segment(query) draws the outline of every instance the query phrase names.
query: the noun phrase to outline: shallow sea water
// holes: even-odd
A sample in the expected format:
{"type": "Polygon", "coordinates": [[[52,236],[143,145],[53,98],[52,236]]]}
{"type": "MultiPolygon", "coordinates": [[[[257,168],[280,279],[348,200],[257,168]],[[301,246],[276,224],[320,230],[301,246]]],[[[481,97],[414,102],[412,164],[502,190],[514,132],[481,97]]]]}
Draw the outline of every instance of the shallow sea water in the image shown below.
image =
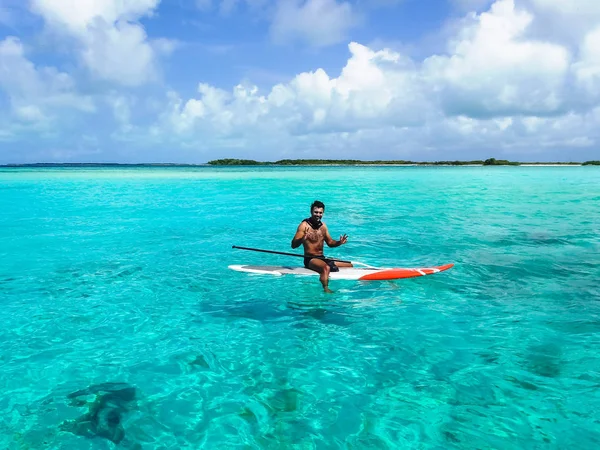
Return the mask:
{"type": "Polygon", "coordinates": [[[0,169],[0,448],[17,449],[508,449],[594,449],[600,447],[600,170],[592,167],[378,167],[206,168],[130,169],[0,169]],[[382,266],[424,266],[455,262],[453,270],[431,276],[394,282],[331,281],[332,295],[323,294],[317,278],[259,276],[229,271],[228,264],[301,264],[302,259],[231,249],[232,244],[294,253],[288,243],[315,198],[326,202],[325,220],[335,238],[347,232],[349,243],[326,254],[382,266]]]}

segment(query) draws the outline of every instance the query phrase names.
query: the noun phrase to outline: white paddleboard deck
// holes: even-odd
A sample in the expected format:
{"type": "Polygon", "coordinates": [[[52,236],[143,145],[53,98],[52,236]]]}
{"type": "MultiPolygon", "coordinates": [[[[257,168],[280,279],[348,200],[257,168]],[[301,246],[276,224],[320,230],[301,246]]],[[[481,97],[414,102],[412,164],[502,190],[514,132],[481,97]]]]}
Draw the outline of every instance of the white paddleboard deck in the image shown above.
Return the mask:
{"type": "MultiPolygon", "coordinates": [[[[387,280],[419,277],[441,272],[453,267],[453,263],[442,266],[415,268],[399,268],[347,267],[340,267],[338,272],[330,272],[329,279],[350,280],[387,280]]],[[[229,269],[236,271],[264,275],[281,276],[285,275],[308,276],[319,276],[318,272],[303,267],[293,266],[240,265],[229,265],[229,269]]]]}

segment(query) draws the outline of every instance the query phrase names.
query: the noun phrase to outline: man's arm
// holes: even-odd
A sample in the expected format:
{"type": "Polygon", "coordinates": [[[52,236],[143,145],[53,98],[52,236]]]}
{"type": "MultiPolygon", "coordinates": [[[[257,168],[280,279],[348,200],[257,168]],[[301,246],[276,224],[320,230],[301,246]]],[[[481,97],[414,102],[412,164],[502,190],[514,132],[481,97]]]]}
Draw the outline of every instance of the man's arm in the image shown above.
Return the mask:
{"type": "Polygon", "coordinates": [[[345,234],[341,235],[339,240],[335,240],[330,236],[329,231],[326,225],[322,225],[324,226],[324,231],[325,241],[329,247],[337,247],[342,245],[346,243],[347,241],[347,235],[345,234]]]}
{"type": "Polygon", "coordinates": [[[293,238],[291,243],[291,247],[295,249],[296,248],[303,244],[307,234],[309,225],[303,222],[298,226],[296,233],[293,238]]]}

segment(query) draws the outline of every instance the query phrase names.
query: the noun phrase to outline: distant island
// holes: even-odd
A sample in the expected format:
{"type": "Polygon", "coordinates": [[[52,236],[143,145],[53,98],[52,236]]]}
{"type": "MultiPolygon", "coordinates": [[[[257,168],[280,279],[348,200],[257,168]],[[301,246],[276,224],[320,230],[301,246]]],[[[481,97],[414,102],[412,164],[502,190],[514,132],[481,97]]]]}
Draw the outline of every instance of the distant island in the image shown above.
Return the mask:
{"type": "Polygon", "coordinates": [[[362,165],[383,166],[387,165],[426,166],[536,166],[586,166],[591,165],[600,166],[600,161],[572,162],[517,162],[492,158],[484,160],[460,161],[442,161],[420,162],[405,160],[374,160],[370,161],[354,160],[310,159],[284,159],[273,162],[242,159],[227,158],[208,161],[204,164],[166,163],[32,163],[0,165],[5,168],[20,168],[83,167],[194,167],[219,166],[302,166],[325,165],[362,165]]]}
{"type": "Polygon", "coordinates": [[[296,166],[319,165],[416,165],[471,166],[475,165],[482,166],[509,166],[532,165],[561,165],[570,166],[593,165],[600,165],[600,161],[572,162],[517,162],[492,158],[484,160],[460,161],[447,161],[419,162],[404,160],[375,160],[371,161],[353,160],[304,159],[286,159],[273,162],[263,162],[246,159],[238,159],[228,158],[209,161],[207,165],[216,166],[296,166]]]}

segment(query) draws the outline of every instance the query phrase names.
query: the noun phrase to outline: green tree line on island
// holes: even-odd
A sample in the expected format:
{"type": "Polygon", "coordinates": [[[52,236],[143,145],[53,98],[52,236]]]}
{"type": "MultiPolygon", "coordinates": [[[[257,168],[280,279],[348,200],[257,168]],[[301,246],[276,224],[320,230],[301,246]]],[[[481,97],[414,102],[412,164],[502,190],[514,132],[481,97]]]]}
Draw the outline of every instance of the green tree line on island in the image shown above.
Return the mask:
{"type": "Polygon", "coordinates": [[[33,168],[56,167],[171,167],[195,167],[208,165],[213,166],[299,166],[322,165],[388,165],[461,166],[471,165],[494,166],[518,166],[522,164],[533,165],[545,165],[549,164],[566,165],[600,166],[600,160],[587,161],[582,163],[576,162],[530,162],[524,163],[490,158],[485,160],[417,162],[405,160],[376,160],[372,161],[352,160],[306,159],[286,159],[273,162],[264,162],[247,159],[240,159],[229,158],[213,160],[205,164],[167,163],[113,163],[109,162],[89,163],[33,163],[0,165],[0,167],[29,167],[33,168]]]}
{"type": "Polygon", "coordinates": [[[404,160],[375,160],[371,161],[355,160],[310,159],[285,159],[272,162],[268,161],[264,162],[245,159],[226,158],[226,159],[213,160],[208,162],[209,165],[228,166],[253,166],[257,165],[266,166],[272,165],[281,166],[314,165],[419,165],[423,164],[432,165],[480,165],[484,164],[484,160],[466,161],[447,161],[425,162],[416,162],[404,160]]]}
{"type": "MultiPolygon", "coordinates": [[[[372,161],[352,160],[308,159],[285,159],[272,162],[263,162],[246,159],[241,159],[227,158],[209,161],[208,165],[219,166],[289,166],[320,165],[450,165],[454,166],[469,165],[498,166],[517,166],[525,163],[523,163],[491,158],[484,160],[460,161],[417,162],[405,160],[376,160],[372,161]]],[[[548,164],[571,165],[600,165],[600,161],[588,161],[583,163],[569,162],[557,162],[553,163],[535,162],[530,162],[525,164],[548,164]]]]}

